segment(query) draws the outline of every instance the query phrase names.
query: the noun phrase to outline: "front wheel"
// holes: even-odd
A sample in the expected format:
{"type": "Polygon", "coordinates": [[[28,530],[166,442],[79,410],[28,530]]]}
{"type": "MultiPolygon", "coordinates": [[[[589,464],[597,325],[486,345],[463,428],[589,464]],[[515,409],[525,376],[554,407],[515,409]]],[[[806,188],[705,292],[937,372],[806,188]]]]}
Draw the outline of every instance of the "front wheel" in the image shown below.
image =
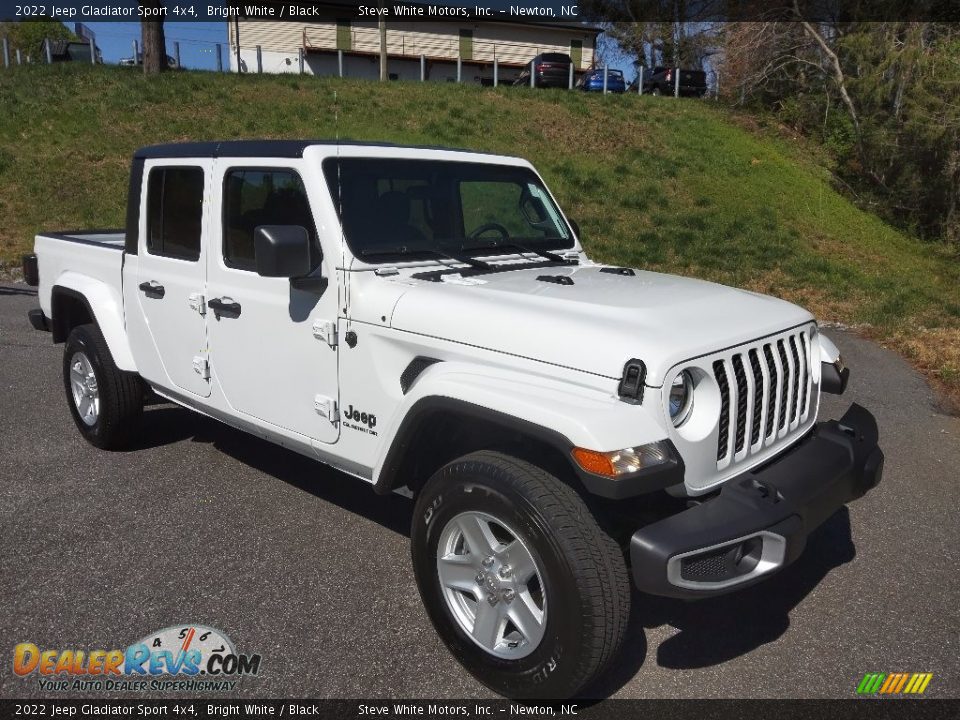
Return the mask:
{"type": "Polygon", "coordinates": [[[493,690],[510,697],[562,698],[574,695],[605,669],[621,644],[629,617],[630,591],[623,555],[616,543],[602,531],[580,497],[570,487],[534,465],[497,452],[483,451],[460,458],[441,469],[429,480],[418,497],[411,536],[413,563],[420,594],[435,628],[453,654],[471,674],[493,690]]]}

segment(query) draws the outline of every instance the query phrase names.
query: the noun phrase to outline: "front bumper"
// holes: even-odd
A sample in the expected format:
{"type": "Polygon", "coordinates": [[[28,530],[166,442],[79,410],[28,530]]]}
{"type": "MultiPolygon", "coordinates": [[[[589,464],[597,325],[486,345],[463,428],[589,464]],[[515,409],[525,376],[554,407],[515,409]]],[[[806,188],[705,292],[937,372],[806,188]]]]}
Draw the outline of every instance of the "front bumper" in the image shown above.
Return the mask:
{"type": "Polygon", "coordinates": [[[794,561],[802,553],[808,535],[847,502],[862,496],[881,481],[884,457],[878,445],[877,422],[867,410],[854,403],[841,419],[819,423],[806,438],[767,465],[749,471],[726,482],[717,496],[694,507],[642,528],[631,537],[630,554],[635,585],[642,591],[657,595],[684,598],[700,598],[728,592],[755,583],[794,561]]]}

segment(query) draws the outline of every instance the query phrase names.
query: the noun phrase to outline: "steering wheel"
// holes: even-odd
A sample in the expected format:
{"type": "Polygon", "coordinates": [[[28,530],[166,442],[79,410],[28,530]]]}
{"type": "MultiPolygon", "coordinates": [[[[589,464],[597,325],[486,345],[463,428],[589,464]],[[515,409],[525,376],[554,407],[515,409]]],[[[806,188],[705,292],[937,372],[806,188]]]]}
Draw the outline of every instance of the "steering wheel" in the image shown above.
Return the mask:
{"type": "Polygon", "coordinates": [[[501,239],[505,240],[509,238],[509,231],[499,223],[492,222],[481,225],[468,234],[469,239],[479,239],[482,234],[488,231],[493,230],[497,232],[501,235],[501,239]]]}

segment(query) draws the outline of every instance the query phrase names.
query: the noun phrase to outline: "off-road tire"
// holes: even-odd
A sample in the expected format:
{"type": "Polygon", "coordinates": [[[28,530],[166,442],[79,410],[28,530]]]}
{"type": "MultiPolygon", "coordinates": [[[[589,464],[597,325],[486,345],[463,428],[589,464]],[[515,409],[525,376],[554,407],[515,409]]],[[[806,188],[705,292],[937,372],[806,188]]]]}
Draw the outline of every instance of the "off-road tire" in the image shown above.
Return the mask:
{"type": "Polygon", "coordinates": [[[480,451],[457,459],[433,474],[419,494],[414,512],[411,542],[413,565],[422,600],[439,635],[457,660],[482,683],[504,696],[520,698],[566,698],[574,696],[603,671],[621,647],[630,614],[630,587],[623,554],[616,542],[603,532],[581,497],[571,487],[535,465],[498,452],[480,451]],[[464,512],[483,512],[506,521],[533,552],[542,574],[547,607],[543,638],[530,654],[520,659],[502,659],[476,644],[453,616],[444,597],[437,566],[439,537],[452,518],[464,512]]]}
{"type": "Polygon", "coordinates": [[[110,450],[122,449],[128,445],[136,433],[142,413],[144,388],[142,380],[136,373],[123,371],[117,368],[104,338],[97,325],[92,323],[76,326],[70,333],[65,344],[63,363],[63,377],[67,403],[77,428],[86,440],[98,448],[110,450]],[[99,396],[99,409],[95,423],[89,425],[82,420],[71,387],[71,362],[77,353],[85,355],[93,369],[99,396]]]}

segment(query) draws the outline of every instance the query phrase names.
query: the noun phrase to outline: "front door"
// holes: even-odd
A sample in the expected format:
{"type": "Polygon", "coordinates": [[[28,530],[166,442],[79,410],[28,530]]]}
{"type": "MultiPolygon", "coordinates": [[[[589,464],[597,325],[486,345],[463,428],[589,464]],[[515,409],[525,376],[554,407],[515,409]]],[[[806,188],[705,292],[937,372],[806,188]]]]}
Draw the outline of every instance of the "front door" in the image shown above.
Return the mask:
{"type": "Polygon", "coordinates": [[[221,190],[219,205],[211,210],[216,220],[210,225],[222,229],[208,254],[207,316],[213,379],[234,411],[265,427],[286,430],[304,438],[332,444],[339,437],[337,353],[334,329],[337,316],[337,288],[332,259],[322,259],[314,218],[300,173],[288,165],[258,162],[256,166],[239,165],[233,158],[215,161],[214,178],[221,190]],[[314,274],[322,274],[330,280],[324,288],[296,289],[287,278],[260,277],[256,272],[253,231],[259,225],[299,225],[308,229],[314,248],[314,274]]]}
{"type": "Polygon", "coordinates": [[[200,300],[205,290],[207,245],[204,196],[209,192],[206,182],[212,168],[212,161],[191,161],[189,165],[182,162],[152,164],[147,171],[146,215],[139,252],[136,291],[143,317],[165,377],[147,377],[152,382],[175,391],[181,390],[203,398],[211,395],[206,362],[206,330],[200,300]]]}

